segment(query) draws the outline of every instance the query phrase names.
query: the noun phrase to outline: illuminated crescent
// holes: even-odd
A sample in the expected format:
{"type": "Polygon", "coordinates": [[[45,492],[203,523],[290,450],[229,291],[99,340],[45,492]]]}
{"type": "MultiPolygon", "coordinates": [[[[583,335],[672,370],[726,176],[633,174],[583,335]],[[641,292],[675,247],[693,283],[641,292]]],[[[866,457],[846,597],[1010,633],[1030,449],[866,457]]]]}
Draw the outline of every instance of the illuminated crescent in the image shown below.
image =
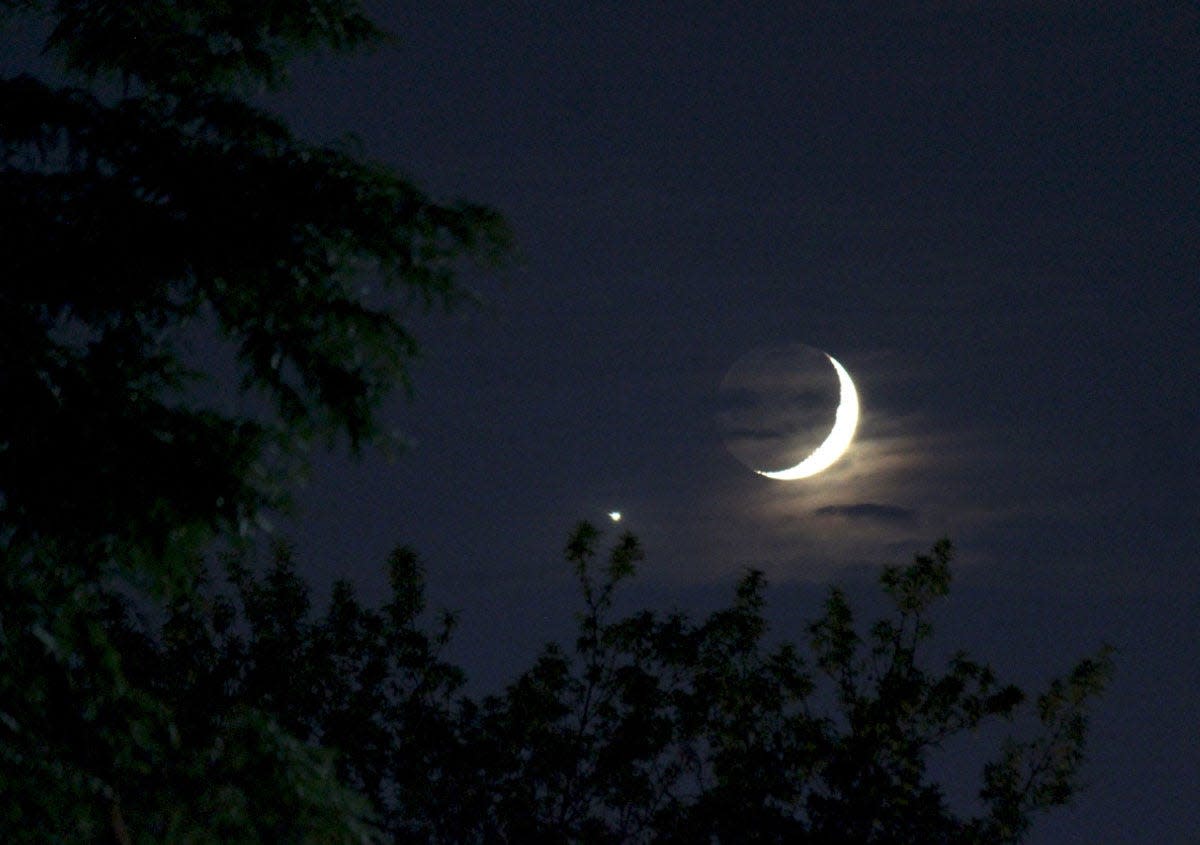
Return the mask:
{"type": "Polygon", "coordinates": [[[755,470],[759,475],[778,480],[794,480],[809,477],[826,469],[836,462],[850,445],[856,429],[859,413],[859,404],[856,389],[848,373],[833,357],[825,354],[837,372],[840,388],[840,397],[833,428],[823,443],[798,464],[792,467],[776,471],[755,470]]]}

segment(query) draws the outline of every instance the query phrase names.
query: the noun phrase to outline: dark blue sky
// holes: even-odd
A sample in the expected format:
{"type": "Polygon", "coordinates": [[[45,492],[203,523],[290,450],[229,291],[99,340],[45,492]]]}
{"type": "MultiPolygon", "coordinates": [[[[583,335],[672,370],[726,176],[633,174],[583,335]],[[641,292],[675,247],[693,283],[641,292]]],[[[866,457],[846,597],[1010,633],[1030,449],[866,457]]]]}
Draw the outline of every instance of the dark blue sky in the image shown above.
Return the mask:
{"type": "MultiPolygon", "coordinates": [[[[427,4],[404,13],[376,4],[400,43],[359,61],[324,60],[302,70],[283,105],[316,138],[356,132],[369,150],[438,194],[489,201],[508,215],[525,259],[519,271],[476,282],[486,305],[472,313],[420,320],[427,357],[416,372],[416,396],[390,412],[416,446],[396,462],[324,460],[313,478],[296,532],[317,579],[351,575],[368,593],[381,588],[383,555],[397,541],[416,545],[428,564],[434,601],[462,610],[462,632],[453,654],[490,685],[529,662],[544,636],[569,636],[574,592],[558,554],[572,522],[620,508],[649,551],[631,602],[713,608],[746,564],[767,570],[777,633],[800,637],[826,583],[840,582],[866,602],[875,565],[899,561],[947,533],[960,548],[956,590],[940,618],[946,648],[965,646],[1015,680],[1036,686],[1106,640],[1120,647],[1118,678],[1097,711],[1086,793],[1038,827],[1032,842],[1185,842],[1199,827],[1200,580],[1196,522],[1200,512],[1200,315],[1196,159],[1200,110],[1200,18],[1193,3],[942,2],[758,4],[427,4]],[[858,439],[842,463],[807,482],[775,483],[751,474],[723,449],[714,415],[720,378],[739,357],[762,344],[801,342],[833,353],[857,379],[864,411],[858,439]]],[[[953,778],[965,769],[954,752],[946,762],[953,778]]]]}
{"type": "MultiPolygon", "coordinates": [[[[518,235],[522,265],[498,277],[470,277],[484,303],[475,310],[415,319],[426,354],[415,373],[415,396],[390,405],[389,420],[415,442],[397,461],[321,456],[295,518],[279,526],[299,542],[304,569],[320,584],[350,576],[368,597],[384,589],[384,557],[395,543],[411,543],[427,561],[433,603],[462,611],[461,631],[452,652],[486,688],[528,664],[545,637],[570,637],[575,595],[559,551],[573,522],[620,509],[649,552],[628,603],[710,609],[726,599],[745,565],[767,571],[776,634],[800,638],[828,583],[840,583],[870,606],[877,565],[902,561],[947,533],[960,549],[955,589],[938,619],[944,648],[965,647],[1018,683],[1039,686],[1105,640],[1119,647],[1117,680],[1097,709],[1086,793],[1037,827],[1031,842],[1186,843],[1200,827],[1200,531],[1200,183],[1200,14],[1194,2],[1070,4],[1055,0],[801,3],[482,3],[368,4],[399,41],[362,59],[326,58],[297,69],[294,89],[274,101],[314,140],[355,133],[368,151],[440,197],[487,201],[504,212],[518,235]],[[806,482],[772,482],[752,474],[724,449],[716,419],[718,386],[730,365],[757,346],[803,342],[837,356],[858,383],[863,415],[856,442],[838,465],[806,482]]],[[[954,779],[975,759],[957,748],[942,762],[954,779]]],[[[975,786],[955,783],[951,793],[966,799],[975,786]]]]}
{"type": "Polygon", "coordinates": [[[1192,3],[927,2],[763,4],[428,4],[403,12],[375,3],[400,43],[361,60],[326,59],[301,69],[282,105],[315,138],[355,132],[368,150],[437,194],[491,202],[506,214],[519,237],[523,266],[499,278],[477,278],[483,308],[419,320],[425,351],[412,400],[397,400],[389,413],[416,446],[397,461],[322,459],[292,530],[317,580],[350,575],[368,594],[383,587],[382,560],[393,543],[413,543],[428,563],[434,601],[463,611],[455,657],[493,685],[530,660],[543,637],[569,635],[574,593],[558,552],[572,523],[620,508],[649,551],[630,601],[708,609],[726,597],[744,565],[766,569],[777,633],[800,637],[826,584],[838,581],[868,602],[875,565],[900,561],[947,533],[960,549],[956,589],[940,619],[946,648],[965,646],[1015,680],[1037,686],[1106,640],[1120,647],[1118,678],[1097,711],[1086,793],[1038,827],[1032,842],[1185,842],[1200,826],[1200,739],[1194,719],[1200,685],[1200,471],[1200,327],[1196,155],[1200,117],[1200,16],[1192,3]],[[857,440],[842,463],[807,482],[777,483],[753,475],[723,449],[715,417],[717,385],[736,359],[762,344],[804,342],[834,354],[857,380],[864,412],[857,440]]]}

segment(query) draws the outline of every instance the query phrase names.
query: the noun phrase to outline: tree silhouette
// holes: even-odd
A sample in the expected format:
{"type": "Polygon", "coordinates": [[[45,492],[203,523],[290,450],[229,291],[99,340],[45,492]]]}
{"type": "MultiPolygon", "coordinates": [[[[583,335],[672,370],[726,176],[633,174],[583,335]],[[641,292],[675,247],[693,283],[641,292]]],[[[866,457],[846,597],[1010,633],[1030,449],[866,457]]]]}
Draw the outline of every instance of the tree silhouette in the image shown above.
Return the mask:
{"type": "Polygon", "coordinates": [[[482,206],[437,204],[392,171],[341,146],[311,144],[249,99],[254,90],[282,83],[286,60],[301,49],[357,47],[382,36],[351,2],[236,4],[204,1],[20,3],[51,17],[54,27],[46,47],[81,85],[57,85],[26,75],[0,80],[0,241],[5,283],[0,290],[0,383],[9,409],[0,421],[0,469],[6,529],[19,539],[48,537],[133,555],[153,540],[159,545],[142,563],[155,566],[186,529],[238,528],[284,495],[272,450],[290,452],[313,437],[344,434],[354,448],[381,435],[374,412],[383,395],[403,381],[417,344],[403,323],[411,309],[454,304],[466,295],[453,276],[457,257],[500,258],[508,242],[500,217],[482,206]],[[210,327],[235,349],[241,387],[270,401],[275,416],[219,412],[197,401],[200,372],[184,353],[185,328],[210,327]]]}
{"type": "MultiPolygon", "coordinates": [[[[405,326],[413,310],[455,305],[468,295],[454,279],[458,258],[500,259],[508,236],[498,215],[476,204],[439,205],[401,177],[346,145],[312,144],[254,102],[256,92],[283,84],[288,59],[318,49],[351,50],[384,37],[351,0],[252,3],[188,0],[10,2],[0,12],[26,14],[48,25],[46,51],[62,65],[58,79],[21,75],[0,80],[0,279],[0,555],[0,815],[12,837],[91,838],[103,830],[127,839],[131,791],[170,756],[191,759],[193,785],[207,784],[198,804],[222,839],[252,838],[271,815],[323,839],[359,838],[355,795],[336,791],[327,758],[252,710],[223,723],[226,735],[185,735],[168,705],[131,680],[135,667],[104,620],[116,594],[141,593],[147,603],[188,593],[209,540],[246,533],[266,508],[286,502],[294,466],[313,439],[345,436],[353,449],[382,437],[375,411],[386,392],[404,381],[417,344],[405,326]],[[187,344],[206,331],[232,351],[238,385],[253,412],[231,412],[210,397],[233,388],[227,380],[205,385],[206,368],[187,344]],[[270,759],[291,761],[270,776],[256,769],[270,759]]],[[[191,825],[187,815],[158,827],[170,839],[191,825]]],[[[168,809],[172,791],[159,783],[152,791],[168,809]]]]}
{"type": "MultiPolygon", "coordinates": [[[[611,620],[614,594],[642,556],[635,537],[624,535],[601,562],[596,529],[584,523],[572,535],[565,555],[578,574],[583,604],[573,650],[552,644],[501,693],[475,700],[462,694],[464,674],[438,657],[454,626],[445,616],[430,634],[419,625],[424,608],[421,568],[413,552],[399,548],[389,560],[392,597],[378,610],[360,605],[347,583],[336,584],[328,611],[317,616],[285,546],[260,576],[239,560],[227,565],[234,596],[200,590],[220,613],[177,603],[160,633],[135,625],[147,650],[137,661],[147,672],[139,683],[172,705],[182,724],[202,725],[201,735],[223,736],[244,713],[265,713],[290,736],[333,752],[338,781],[370,802],[374,819],[391,842],[665,842],[996,843],[1020,841],[1037,814],[1070,800],[1083,757],[1087,706],[1112,671],[1109,649],[1081,662],[1032,702],[1041,725],[1027,739],[1007,739],[979,775],[980,812],[973,816],[952,808],[928,769],[929,757],[950,740],[1029,709],[1026,694],[962,652],[934,669],[921,652],[933,634],[927,616],[949,587],[951,548],[944,540],[905,567],[885,567],[880,578],[892,610],[860,635],[846,597],[836,588],[801,639],[768,646],[764,578],[754,571],[741,578],[731,605],[696,623],[683,614],[645,611],[611,620]]],[[[129,807],[126,815],[155,832],[163,829],[161,808],[129,807]]],[[[176,804],[189,806],[199,799],[179,793],[176,804]]]]}

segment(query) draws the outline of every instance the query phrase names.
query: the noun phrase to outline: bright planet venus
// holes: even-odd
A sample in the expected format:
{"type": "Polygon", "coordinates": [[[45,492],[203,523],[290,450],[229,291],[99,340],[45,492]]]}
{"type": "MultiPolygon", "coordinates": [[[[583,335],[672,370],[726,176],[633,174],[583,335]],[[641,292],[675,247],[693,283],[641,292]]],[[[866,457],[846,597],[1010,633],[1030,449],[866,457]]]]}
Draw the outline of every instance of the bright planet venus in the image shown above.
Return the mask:
{"type": "Polygon", "coordinates": [[[737,361],[723,379],[718,393],[719,407],[717,418],[727,448],[739,461],[758,474],[771,479],[789,481],[811,477],[833,466],[852,444],[859,417],[858,393],[848,372],[832,355],[802,344],[758,348],[737,361]]]}

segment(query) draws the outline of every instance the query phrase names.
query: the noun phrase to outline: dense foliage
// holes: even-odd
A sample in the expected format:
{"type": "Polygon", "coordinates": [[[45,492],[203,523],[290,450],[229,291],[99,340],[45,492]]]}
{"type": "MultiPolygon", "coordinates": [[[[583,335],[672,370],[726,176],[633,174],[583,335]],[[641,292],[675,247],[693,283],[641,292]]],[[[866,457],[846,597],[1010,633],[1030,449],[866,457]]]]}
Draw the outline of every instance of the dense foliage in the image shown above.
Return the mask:
{"type": "Polygon", "coordinates": [[[374,412],[384,394],[402,381],[417,345],[403,322],[405,308],[456,303],[465,293],[453,281],[456,256],[498,257],[507,240],[495,213],[474,205],[440,206],[387,168],[337,146],[310,144],[249,98],[260,87],[280,81],[289,54],[310,46],[352,47],[378,34],[352,3],[112,2],[24,3],[51,15],[55,25],[47,49],[64,60],[70,84],[56,84],[27,75],[0,80],[0,249],[4,261],[0,303],[0,387],[7,409],[0,417],[0,462],[4,527],[22,539],[57,538],[117,552],[153,540],[166,544],[186,529],[239,528],[282,497],[278,458],[314,436],[344,433],[355,447],[380,435],[374,412]],[[213,394],[190,364],[186,344],[205,329],[217,333],[236,353],[241,388],[270,403],[275,413],[236,414],[199,400],[213,394]]]}
{"type": "Polygon", "coordinates": [[[455,304],[465,296],[455,274],[459,258],[501,259],[508,239],[498,215],[474,204],[443,205],[351,148],[302,140],[252,98],[283,82],[288,58],[314,49],[352,49],[382,37],[353,0],[122,0],[0,0],[0,13],[45,22],[60,74],[0,79],[0,527],[0,834],[7,841],[225,842],[504,841],[638,841],[995,842],[1019,839],[1034,813],[1069,799],[1082,758],[1086,706],[1109,670],[1107,654],[1083,662],[1035,702],[1042,727],[1028,741],[1008,743],[983,773],[977,814],[954,812],[927,773],[928,756],[951,736],[1016,712],[1024,696],[963,655],[935,673],[919,660],[929,606],[949,588],[949,545],[882,575],[896,612],[864,634],[837,590],[800,644],[767,646],[762,577],[747,575],[731,607],[697,623],[677,613],[611,619],[613,591],[640,558],[635,539],[623,537],[600,567],[595,530],[581,525],[566,549],[584,594],[576,647],[550,647],[502,693],[476,701],[463,695],[463,674],[439,658],[453,620],[425,631],[419,562],[403,548],[389,560],[392,596],[381,608],[365,607],[341,584],[319,615],[285,548],[263,572],[246,541],[263,512],[286,501],[293,465],[313,439],[345,437],[354,448],[381,438],[377,409],[386,391],[403,382],[417,346],[407,327],[412,309],[455,304]],[[190,345],[235,361],[222,378],[190,345]]]}
{"type": "MultiPolygon", "coordinates": [[[[260,576],[238,558],[225,562],[227,592],[206,584],[172,606],[164,624],[156,628],[114,604],[108,623],[118,634],[134,684],[170,709],[180,748],[208,749],[255,713],[306,748],[329,750],[338,782],[370,802],[371,816],[391,842],[697,842],[1001,843],[1019,840],[1036,813],[1065,802],[1075,789],[1086,727],[1085,703],[1100,690],[1110,669],[1108,652],[1082,662],[1035,700],[1040,727],[1028,741],[1008,740],[978,777],[980,801],[974,812],[952,807],[928,772],[929,758],[949,741],[994,720],[1010,720],[1027,702],[1020,689],[1000,682],[989,667],[960,653],[936,670],[923,656],[932,605],[948,592],[951,550],[944,540],[906,567],[886,567],[880,579],[893,611],[861,634],[843,594],[833,589],[822,614],[796,641],[768,645],[762,575],[751,571],[739,582],[732,605],[701,620],[647,611],[611,620],[614,591],[641,555],[635,538],[626,535],[599,561],[597,530],[582,523],[566,548],[582,589],[583,608],[574,649],[552,645],[502,693],[477,700],[462,694],[464,674],[438,657],[454,626],[446,616],[430,634],[419,625],[424,605],[420,565],[412,551],[398,548],[389,561],[392,598],[380,608],[362,606],[347,583],[336,584],[327,611],[318,615],[284,545],[260,576]]],[[[169,754],[123,805],[127,824],[162,836],[178,814],[218,825],[188,755],[169,754]],[[177,784],[168,803],[154,784],[177,784]]],[[[257,819],[267,839],[287,838],[293,819],[257,819]]]]}
{"type": "MultiPolygon", "coordinates": [[[[439,205],[397,174],[343,146],[305,141],[253,99],[266,87],[282,84],[289,57],[319,48],[350,49],[381,37],[353,0],[247,3],[206,0],[8,0],[0,8],[50,32],[46,47],[62,71],[0,79],[0,513],[0,763],[3,767],[0,814],[5,831],[70,839],[119,828],[132,790],[156,775],[166,757],[188,757],[172,771],[208,788],[197,800],[216,814],[205,840],[216,831],[254,831],[276,817],[323,840],[322,827],[354,833],[356,797],[333,788],[326,754],[300,743],[260,712],[244,712],[206,747],[181,733],[169,706],[138,685],[104,618],[115,594],[143,593],[145,602],[188,592],[200,551],[215,537],[246,535],[267,508],[285,502],[295,466],[309,440],[345,435],[354,447],[381,437],[376,410],[385,393],[403,381],[417,345],[405,326],[410,309],[455,304],[465,295],[454,276],[457,257],[498,258],[508,242],[500,217],[479,205],[439,205]],[[237,363],[221,382],[207,381],[199,362],[227,348],[237,363]]],[[[181,839],[194,819],[166,781],[151,791],[176,818],[160,830],[181,839]]]]}

